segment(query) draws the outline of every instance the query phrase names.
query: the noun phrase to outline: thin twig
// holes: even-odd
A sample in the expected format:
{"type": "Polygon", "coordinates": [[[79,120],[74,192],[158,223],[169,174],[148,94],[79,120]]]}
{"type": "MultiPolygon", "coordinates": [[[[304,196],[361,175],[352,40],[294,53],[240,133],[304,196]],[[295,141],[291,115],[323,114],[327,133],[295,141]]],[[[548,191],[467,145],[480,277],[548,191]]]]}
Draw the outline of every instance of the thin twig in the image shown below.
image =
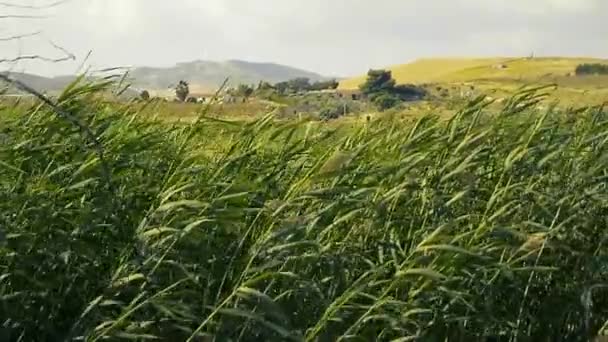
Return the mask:
{"type": "Polygon", "coordinates": [[[5,63],[13,63],[25,60],[38,60],[48,62],[61,62],[69,60],[73,60],[76,58],[73,55],[56,58],[51,58],[38,55],[23,55],[14,58],[4,59],[0,59],[0,64],[5,63]]]}
{"type": "Polygon", "coordinates": [[[60,0],[44,5],[24,5],[5,2],[0,2],[0,6],[12,8],[25,9],[35,9],[33,10],[45,9],[55,7],[64,3],[68,2],[70,0],[60,0]]]}
{"type": "Polygon", "coordinates": [[[0,79],[35,97],[54,111],[57,116],[66,120],[75,126],[79,128],[80,132],[84,135],[85,139],[90,141],[99,159],[102,166],[106,184],[111,191],[113,191],[111,179],[110,169],[105,159],[104,150],[102,145],[93,131],[83,122],[68,112],[64,110],[57,104],[52,101],[46,96],[22,82],[12,78],[5,74],[0,73],[0,79]]]}
{"type": "Polygon", "coordinates": [[[76,56],[68,51],[64,48],[49,40],[49,44],[54,48],[62,52],[64,55],[63,57],[53,58],[43,56],[39,55],[23,55],[19,54],[16,58],[8,58],[0,59],[0,64],[7,63],[14,63],[25,60],[37,60],[47,62],[56,63],[71,60],[76,60],[76,56]]]}
{"type": "Polygon", "coordinates": [[[10,15],[0,15],[0,19],[43,19],[48,18],[44,16],[28,15],[8,14],[10,15]]]}
{"type": "Polygon", "coordinates": [[[111,68],[106,68],[94,70],[94,72],[102,73],[114,71],[128,71],[130,67],[109,67],[111,68]]]}
{"type": "Polygon", "coordinates": [[[55,48],[56,49],[64,53],[66,57],[72,57],[70,58],[74,60],[76,59],[75,55],[71,53],[64,48],[49,40],[49,44],[55,48]]]}
{"type": "Polygon", "coordinates": [[[42,31],[36,31],[38,32],[34,32],[25,34],[11,36],[5,37],[0,38],[0,42],[17,40],[19,39],[26,38],[39,35],[42,31]]]}
{"type": "Polygon", "coordinates": [[[89,50],[89,51],[83,60],[78,68],[77,67],[76,73],[81,73],[84,68],[85,65],[89,59],[92,53],[92,50],[89,50]]]}

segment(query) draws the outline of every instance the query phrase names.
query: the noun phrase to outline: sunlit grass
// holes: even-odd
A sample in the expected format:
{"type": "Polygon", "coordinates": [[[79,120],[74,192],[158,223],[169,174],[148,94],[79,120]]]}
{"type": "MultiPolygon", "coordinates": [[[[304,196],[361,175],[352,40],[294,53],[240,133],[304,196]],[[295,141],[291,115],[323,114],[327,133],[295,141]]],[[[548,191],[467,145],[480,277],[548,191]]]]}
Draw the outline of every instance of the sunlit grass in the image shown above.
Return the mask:
{"type": "MultiPolygon", "coordinates": [[[[513,81],[524,80],[535,81],[547,76],[564,76],[575,71],[576,66],[583,63],[602,63],[606,60],[590,58],[540,57],[533,58],[519,57],[503,57],[501,58],[437,58],[421,59],[410,63],[386,67],[391,71],[397,83],[403,84],[471,82],[481,79],[488,80],[502,80],[509,79],[513,81]],[[505,68],[496,67],[503,64],[505,68]]],[[[340,88],[345,89],[357,89],[365,80],[365,75],[341,81],[340,88]]]]}

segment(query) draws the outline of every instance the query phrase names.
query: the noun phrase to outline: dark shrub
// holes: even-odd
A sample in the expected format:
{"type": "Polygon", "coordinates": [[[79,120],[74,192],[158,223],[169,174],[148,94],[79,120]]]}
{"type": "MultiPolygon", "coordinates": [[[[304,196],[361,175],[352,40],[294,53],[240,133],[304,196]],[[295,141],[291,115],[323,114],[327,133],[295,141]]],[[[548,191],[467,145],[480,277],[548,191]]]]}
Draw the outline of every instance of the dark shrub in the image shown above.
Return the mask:
{"type": "Polygon", "coordinates": [[[584,63],[586,64],[582,64],[578,65],[575,71],[576,75],[608,75],[608,65],[604,64],[596,63],[584,63]]]}

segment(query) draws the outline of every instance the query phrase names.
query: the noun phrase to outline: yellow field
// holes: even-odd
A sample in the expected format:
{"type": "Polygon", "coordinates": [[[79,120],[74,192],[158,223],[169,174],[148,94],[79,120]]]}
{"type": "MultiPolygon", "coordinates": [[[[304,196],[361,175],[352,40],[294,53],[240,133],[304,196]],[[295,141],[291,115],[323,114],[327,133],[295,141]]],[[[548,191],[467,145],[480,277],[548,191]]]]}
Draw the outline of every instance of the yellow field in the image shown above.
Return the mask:
{"type": "MultiPolygon", "coordinates": [[[[537,81],[544,78],[557,77],[564,77],[573,72],[578,64],[585,63],[608,63],[607,60],[588,58],[570,58],[552,57],[530,58],[516,58],[501,57],[497,58],[443,58],[421,59],[411,63],[386,68],[391,70],[396,81],[401,84],[408,83],[418,84],[427,83],[438,83],[471,82],[481,80],[537,81]]],[[[355,89],[364,82],[366,75],[357,77],[340,82],[340,89],[355,89]]]]}

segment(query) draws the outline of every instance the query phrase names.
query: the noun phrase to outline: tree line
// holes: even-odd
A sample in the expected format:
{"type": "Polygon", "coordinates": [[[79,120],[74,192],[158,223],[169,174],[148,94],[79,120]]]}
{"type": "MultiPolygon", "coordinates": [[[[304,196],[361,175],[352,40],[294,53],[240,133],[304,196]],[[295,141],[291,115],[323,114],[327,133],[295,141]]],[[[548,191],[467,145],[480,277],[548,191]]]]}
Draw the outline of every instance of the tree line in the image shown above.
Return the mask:
{"type": "MultiPolygon", "coordinates": [[[[226,90],[228,94],[244,98],[248,98],[252,96],[257,92],[272,91],[282,95],[309,91],[332,90],[337,89],[339,82],[335,79],[313,82],[308,78],[295,78],[290,80],[273,84],[264,81],[260,81],[257,86],[245,84],[239,84],[237,87],[226,90]]],[[[190,93],[188,81],[180,80],[174,89],[176,99],[181,102],[186,102],[190,93]]],[[[143,90],[140,94],[141,100],[147,100],[151,97],[147,90],[143,90]]]]}
{"type": "MultiPolygon", "coordinates": [[[[426,96],[426,89],[410,84],[397,84],[390,70],[377,69],[379,70],[369,69],[366,80],[359,88],[362,94],[380,110],[385,110],[398,106],[401,102],[420,100],[426,96]]],[[[274,94],[281,96],[311,91],[334,90],[338,88],[339,82],[335,79],[312,82],[309,78],[302,77],[272,84],[261,80],[257,86],[245,84],[240,84],[236,87],[228,90],[227,94],[247,99],[255,94],[264,98],[274,94]]],[[[190,93],[188,81],[180,80],[175,88],[175,98],[181,102],[186,102],[190,93]]],[[[608,73],[608,66],[604,69],[597,66],[582,65],[577,68],[577,73],[588,73],[592,71],[608,73]]],[[[143,91],[140,96],[144,100],[149,99],[148,91],[143,91]]]]}
{"type": "Polygon", "coordinates": [[[584,63],[577,66],[575,71],[576,75],[608,75],[608,66],[607,64],[595,63],[584,63]]]}

